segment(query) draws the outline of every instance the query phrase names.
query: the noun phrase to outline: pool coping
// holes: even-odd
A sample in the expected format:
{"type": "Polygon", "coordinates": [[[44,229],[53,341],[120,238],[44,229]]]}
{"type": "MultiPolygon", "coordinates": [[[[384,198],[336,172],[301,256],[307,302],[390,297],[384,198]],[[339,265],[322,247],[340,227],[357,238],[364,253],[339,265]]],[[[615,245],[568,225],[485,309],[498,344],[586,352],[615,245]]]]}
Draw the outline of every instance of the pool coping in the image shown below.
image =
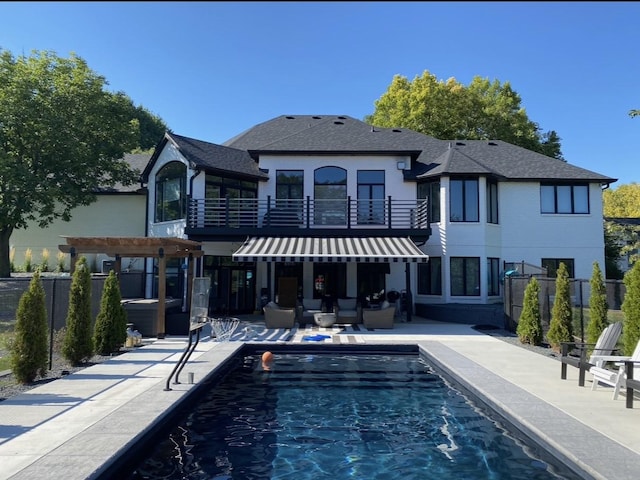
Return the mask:
{"type": "MultiPolygon", "coordinates": [[[[165,391],[165,380],[185,348],[185,341],[164,339],[35,389],[29,393],[0,402],[0,425],[21,422],[0,445],[0,478],[16,480],[59,477],[69,479],[101,479],[122,460],[138,441],[164,424],[194,394],[232,358],[244,348],[245,342],[201,342],[181,375],[182,382],[186,382],[188,374],[193,374],[194,384],[171,384],[171,391],[165,391]]],[[[418,348],[432,364],[476,396],[528,436],[553,452],[568,465],[578,467],[587,478],[624,480],[637,478],[640,462],[640,453],[601,433],[540,396],[518,385],[498,369],[481,365],[484,349],[522,349],[484,334],[470,333],[484,341],[474,343],[456,331],[450,339],[443,337],[415,336],[409,341],[385,332],[367,337],[365,343],[351,344],[347,348],[371,350],[378,348],[418,348]]],[[[590,397],[570,379],[559,384],[559,362],[552,360],[555,375],[549,379],[551,388],[582,395],[597,407],[616,410],[616,414],[624,421],[638,421],[640,409],[628,410],[618,403],[600,403],[601,396],[590,397]]],[[[341,346],[329,343],[314,345],[272,343],[264,342],[252,346],[258,349],[333,349],[341,346]]]]}

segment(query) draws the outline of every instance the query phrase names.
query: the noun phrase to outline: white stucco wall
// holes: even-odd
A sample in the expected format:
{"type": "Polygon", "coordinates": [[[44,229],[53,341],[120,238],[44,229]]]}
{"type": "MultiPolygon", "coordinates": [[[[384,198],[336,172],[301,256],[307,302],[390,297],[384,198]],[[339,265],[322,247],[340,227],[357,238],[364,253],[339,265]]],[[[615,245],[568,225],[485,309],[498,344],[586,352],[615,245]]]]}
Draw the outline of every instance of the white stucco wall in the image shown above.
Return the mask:
{"type": "Polygon", "coordinates": [[[596,184],[591,185],[589,192],[590,214],[570,215],[540,214],[540,182],[499,182],[499,224],[486,224],[486,191],[484,179],[479,182],[480,223],[449,222],[448,178],[443,178],[441,182],[441,222],[432,223],[432,236],[423,249],[428,255],[442,257],[443,271],[443,297],[417,296],[419,300],[430,302],[486,303],[496,299],[486,296],[487,258],[500,258],[501,270],[503,262],[524,262],[541,267],[542,258],[574,258],[575,277],[586,279],[591,277],[594,260],[604,269],[604,244],[601,188],[596,184]],[[454,297],[450,295],[450,280],[449,263],[450,257],[480,257],[482,291],[480,297],[454,297]]]}

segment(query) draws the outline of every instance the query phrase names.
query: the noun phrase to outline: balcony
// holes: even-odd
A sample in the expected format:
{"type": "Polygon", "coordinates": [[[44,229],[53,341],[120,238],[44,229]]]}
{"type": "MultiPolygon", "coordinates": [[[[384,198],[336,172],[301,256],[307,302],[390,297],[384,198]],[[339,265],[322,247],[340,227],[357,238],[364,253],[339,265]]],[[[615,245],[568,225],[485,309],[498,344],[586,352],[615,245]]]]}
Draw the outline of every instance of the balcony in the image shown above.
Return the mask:
{"type": "Polygon", "coordinates": [[[236,198],[216,199],[190,199],[185,233],[192,239],[201,241],[212,240],[241,240],[249,236],[300,236],[323,237],[366,236],[397,236],[409,237],[419,241],[426,241],[431,233],[428,213],[427,200],[400,200],[389,197],[384,200],[354,200],[349,197],[345,200],[322,199],[276,200],[269,197],[265,199],[240,199],[236,198]]]}

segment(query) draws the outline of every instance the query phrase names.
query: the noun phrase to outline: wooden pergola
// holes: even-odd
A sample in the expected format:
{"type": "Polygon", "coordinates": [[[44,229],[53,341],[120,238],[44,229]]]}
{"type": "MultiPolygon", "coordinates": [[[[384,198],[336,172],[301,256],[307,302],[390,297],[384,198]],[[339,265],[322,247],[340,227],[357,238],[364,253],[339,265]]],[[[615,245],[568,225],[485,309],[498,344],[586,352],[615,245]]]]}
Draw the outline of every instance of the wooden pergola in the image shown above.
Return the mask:
{"type": "Polygon", "coordinates": [[[70,271],[73,275],[78,257],[84,254],[104,254],[115,259],[114,271],[117,275],[121,274],[121,258],[158,258],[158,289],[157,334],[158,338],[164,338],[165,334],[166,271],[166,262],[168,258],[189,258],[189,262],[187,286],[187,305],[190,305],[192,292],[192,284],[194,273],[194,258],[202,257],[204,253],[201,249],[201,243],[173,237],[164,238],[142,237],[64,237],[67,245],[59,245],[59,250],[70,255],[70,271]]]}

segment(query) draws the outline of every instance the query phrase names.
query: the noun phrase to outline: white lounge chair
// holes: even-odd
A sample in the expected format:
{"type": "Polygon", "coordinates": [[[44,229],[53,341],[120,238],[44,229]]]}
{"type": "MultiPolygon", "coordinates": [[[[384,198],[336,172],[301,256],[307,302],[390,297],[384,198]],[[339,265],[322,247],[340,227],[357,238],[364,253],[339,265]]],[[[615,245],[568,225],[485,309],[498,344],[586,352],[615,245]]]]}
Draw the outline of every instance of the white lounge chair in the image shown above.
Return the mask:
{"type": "MultiPolygon", "coordinates": [[[[633,356],[597,356],[599,361],[602,362],[602,366],[598,366],[592,367],[589,371],[593,376],[593,381],[592,390],[596,390],[599,383],[614,387],[613,399],[616,400],[622,387],[624,386],[624,381],[626,377],[624,361],[629,360],[640,362],[640,339],[632,355],[633,356]],[[605,368],[604,362],[613,362],[618,368],[614,370],[605,368]]],[[[640,363],[633,368],[633,375],[634,379],[640,379],[640,363]]]]}
{"type": "Polygon", "coordinates": [[[574,342],[561,342],[561,379],[566,379],[567,375],[567,364],[571,365],[579,369],[579,386],[584,386],[585,382],[585,373],[595,366],[603,368],[605,361],[599,357],[613,354],[622,331],[622,322],[616,322],[607,326],[600,335],[595,345],[593,344],[574,342]],[[572,348],[579,349],[579,356],[569,354],[572,348]],[[594,347],[588,362],[586,356],[588,349],[592,346],[594,347]]]}

